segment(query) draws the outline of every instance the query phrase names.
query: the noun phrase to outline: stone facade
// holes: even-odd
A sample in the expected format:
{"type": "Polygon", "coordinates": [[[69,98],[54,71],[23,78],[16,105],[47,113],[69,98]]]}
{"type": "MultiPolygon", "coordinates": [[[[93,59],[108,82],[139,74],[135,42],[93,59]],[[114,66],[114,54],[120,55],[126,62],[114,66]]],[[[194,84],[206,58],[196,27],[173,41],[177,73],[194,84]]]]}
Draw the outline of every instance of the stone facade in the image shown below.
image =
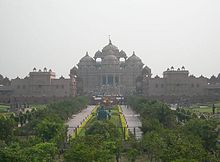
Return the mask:
{"type": "Polygon", "coordinates": [[[79,62],[77,65],[79,67],[75,67],[70,70],[70,76],[77,78],[77,86],[78,94],[97,95],[121,95],[125,96],[134,94],[143,95],[150,98],[166,100],[167,101],[187,100],[191,100],[199,101],[205,98],[211,100],[213,95],[217,96],[220,95],[220,86],[214,85],[209,85],[209,79],[202,76],[198,77],[192,76],[194,75],[189,75],[189,71],[185,69],[185,67],[174,69],[174,67],[169,68],[163,72],[163,77],[161,78],[157,76],[153,78],[151,76],[151,69],[146,66],[142,63],[142,60],[133,53],[133,55],[127,58],[127,54],[123,50],[119,51],[117,47],[112,44],[111,40],[109,40],[109,44],[104,47],[101,51],[98,50],[95,54],[93,58],[89,56],[88,51],[86,54],[79,62]]]}
{"type": "MultiPolygon", "coordinates": [[[[134,54],[128,58],[126,53],[122,49],[120,52],[117,47],[112,44],[111,40],[109,40],[109,44],[104,47],[101,51],[96,52],[93,58],[89,56],[88,51],[86,54],[78,63],[78,68],[76,67],[70,70],[70,76],[77,76],[77,89],[79,94],[105,95],[127,95],[132,94],[136,91],[138,78],[142,78],[143,71],[149,76],[151,76],[151,70],[147,67],[143,67],[143,64],[140,58],[134,54]]],[[[139,83],[139,88],[141,89],[140,85],[139,83]]]]}
{"type": "Polygon", "coordinates": [[[0,88],[0,92],[4,97],[2,99],[8,98],[10,95],[10,102],[16,103],[17,102],[47,102],[49,98],[49,100],[53,99],[55,100],[60,98],[64,98],[72,96],[76,96],[76,82],[74,78],[65,79],[64,77],[59,77],[61,78],[57,79],[56,80],[55,73],[50,70],[48,72],[46,68],[45,67],[43,71],[40,70],[38,71],[34,68],[32,72],[29,73],[29,76],[24,78],[25,79],[21,79],[18,77],[15,79],[11,79],[11,85],[3,88],[4,87],[0,88]],[[3,95],[4,91],[5,95],[3,95]]]}
{"type": "Polygon", "coordinates": [[[220,99],[220,73],[217,77],[213,76],[209,79],[202,76],[198,77],[189,74],[189,71],[184,68],[184,67],[176,69],[172,67],[163,72],[163,77],[156,76],[152,78],[151,69],[143,64],[141,59],[134,52],[129,58],[123,50],[119,50],[109,39],[109,43],[100,51],[98,50],[93,57],[89,56],[88,51],[83,58],[81,58],[78,64],[70,70],[70,78],[66,79],[62,77],[58,79],[55,78],[55,73],[50,70],[48,72],[46,68],[42,71],[38,71],[34,68],[32,72],[29,73],[29,76],[22,79],[18,78],[10,80],[0,75],[0,102],[11,103],[27,103],[46,102],[50,100],[55,100],[71,96],[82,95],[96,96],[97,95],[110,95],[115,96],[142,95],[148,97],[148,98],[159,99],[170,102],[185,102],[185,103],[209,101],[220,99]]]}
{"type": "Polygon", "coordinates": [[[143,85],[147,87],[148,87],[148,91],[144,89],[144,94],[147,96],[192,96],[205,95],[208,82],[207,78],[203,77],[203,76],[196,78],[195,76],[191,75],[189,77],[189,71],[183,67],[180,69],[179,67],[176,71],[172,68],[167,70],[163,72],[163,77],[161,78],[157,76],[154,78],[150,78],[148,82],[143,85]]]}

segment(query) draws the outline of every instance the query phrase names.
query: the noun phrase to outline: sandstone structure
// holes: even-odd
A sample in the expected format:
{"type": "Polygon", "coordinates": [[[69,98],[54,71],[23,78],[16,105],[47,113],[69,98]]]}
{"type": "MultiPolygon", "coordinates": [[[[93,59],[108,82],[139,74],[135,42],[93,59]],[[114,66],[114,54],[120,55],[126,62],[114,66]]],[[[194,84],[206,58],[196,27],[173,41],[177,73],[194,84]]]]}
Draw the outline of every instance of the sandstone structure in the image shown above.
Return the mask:
{"type": "Polygon", "coordinates": [[[45,67],[42,72],[41,70],[37,71],[35,67],[31,73],[30,71],[29,76],[28,76],[23,79],[17,78],[11,80],[11,84],[8,86],[4,86],[0,88],[0,94],[2,95],[1,100],[4,100],[1,102],[9,102],[15,104],[22,103],[20,104],[29,103],[35,103],[37,102],[42,103],[47,102],[50,100],[55,100],[65,98],[72,96],[76,96],[76,82],[74,78],[70,78],[66,79],[64,77],[60,77],[58,80],[55,76],[55,72],[51,70],[47,71],[45,67]]]}
{"type": "Polygon", "coordinates": [[[28,76],[23,79],[18,78],[10,80],[0,75],[0,102],[11,103],[25,103],[46,102],[78,95],[99,96],[121,96],[125,97],[131,95],[142,95],[148,98],[163,100],[172,103],[183,102],[181,103],[201,102],[218,100],[220,97],[220,75],[217,77],[213,76],[209,79],[203,76],[197,77],[190,75],[188,70],[186,70],[184,66],[176,69],[172,67],[163,72],[163,77],[158,76],[152,77],[151,70],[148,66],[144,65],[141,59],[134,53],[129,57],[123,50],[119,50],[109,39],[109,43],[100,51],[98,50],[93,57],[89,56],[88,51],[84,57],[80,59],[79,63],[70,70],[70,78],[66,79],[64,77],[56,78],[55,73],[45,68],[42,71],[35,68],[30,72],[28,76]]]}
{"type": "Polygon", "coordinates": [[[70,76],[74,77],[75,75],[77,78],[77,89],[79,94],[104,95],[130,95],[137,91],[141,90],[142,88],[138,81],[143,75],[146,77],[151,77],[151,69],[144,65],[139,57],[133,52],[132,56],[128,57],[126,53],[122,50],[119,50],[116,46],[112,44],[111,40],[109,40],[109,44],[104,47],[101,51],[96,52],[93,58],[87,52],[85,56],[80,60],[78,64],[78,68],[74,66],[70,71],[70,76]]]}

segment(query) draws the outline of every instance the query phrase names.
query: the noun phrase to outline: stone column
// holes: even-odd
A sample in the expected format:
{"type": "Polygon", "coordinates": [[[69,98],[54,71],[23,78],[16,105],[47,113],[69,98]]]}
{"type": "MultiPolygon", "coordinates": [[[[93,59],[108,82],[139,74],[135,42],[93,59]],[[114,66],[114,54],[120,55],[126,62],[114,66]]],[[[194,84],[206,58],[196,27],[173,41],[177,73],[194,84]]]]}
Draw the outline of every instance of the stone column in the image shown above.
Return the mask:
{"type": "Polygon", "coordinates": [[[106,79],[106,86],[108,83],[108,75],[105,75],[106,79]]]}
{"type": "Polygon", "coordinates": [[[113,78],[113,87],[117,86],[115,84],[115,80],[116,78],[114,73],[113,78]]]}

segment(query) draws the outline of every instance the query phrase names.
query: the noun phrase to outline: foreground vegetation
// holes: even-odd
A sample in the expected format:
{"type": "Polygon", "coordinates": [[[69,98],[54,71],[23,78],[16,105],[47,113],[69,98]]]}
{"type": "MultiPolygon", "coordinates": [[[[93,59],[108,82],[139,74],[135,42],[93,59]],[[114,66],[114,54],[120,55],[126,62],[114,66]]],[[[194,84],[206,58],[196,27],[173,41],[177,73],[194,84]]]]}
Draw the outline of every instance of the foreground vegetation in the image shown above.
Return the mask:
{"type": "Polygon", "coordinates": [[[67,128],[64,122],[74,114],[85,108],[88,103],[87,98],[83,97],[76,97],[78,98],[70,99],[65,101],[57,102],[49,104],[44,108],[34,109],[26,114],[26,113],[19,116],[7,116],[1,115],[0,118],[0,161],[9,162],[34,162],[53,161],[57,161],[65,146],[67,137],[66,136],[67,128]],[[18,128],[18,123],[22,121],[25,123],[18,128]],[[24,118],[28,121],[29,122],[24,122],[24,118]]]}
{"type": "Polygon", "coordinates": [[[219,119],[209,119],[199,118],[188,111],[183,111],[179,110],[175,111],[170,110],[167,105],[158,101],[149,101],[145,99],[138,97],[129,97],[129,105],[137,112],[141,115],[143,138],[139,143],[138,153],[149,157],[150,161],[156,160],[168,162],[173,161],[190,162],[188,161],[209,162],[215,162],[220,161],[220,151],[217,145],[218,136],[219,132],[219,127],[220,123],[219,119]]]}
{"type": "Polygon", "coordinates": [[[110,162],[119,161],[120,157],[125,156],[129,156],[133,153],[130,151],[132,147],[131,141],[125,141],[125,133],[123,128],[122,130],[123,123],[120,117],[120,112],[118,106],[114,106],[111,110],[111,117],[106,120],[100,120],[95,116],[85,125],[84,130],[82,135],[76,138],[72,138],[72,139],[69,143],[69,148],[65,151],[64,156],[64,160],[68,162],[110,162]]]}
{"type": "Polygon", "coordinates": [[[125,162],[153,161],[164,162],[220,162],[220,150],[217,141],[219,138],[219,127],[220,123],[219,119],[198,117],[195,113],[181,109],[174,111],[169,108],[166,104],[158,101],[150,101],[140,97],[129,97],[128,103],[140,116],[142,123],[143,138],[139,141],[135,140],[130,134],[129,140],[124,140],[124,134],[121,128],[122,124],[120,118],[120,110],[116,107],[112,109],[112,117],[108,120],[97,120],[94,115],[86,125],[86,129],[83,130],[77,138],[73,138],[67,142],[67,129],[65,122],[73,115],[85,108],[88,103],[87,98],[83,97],[78,97],[73,99],[49,104],[45,106],[35,106],[35,108],[17,115],[0,115],[0,161],[9,162],[51,162],[55,161],[78,162],[112,162],[116,161],[125,162]]]}

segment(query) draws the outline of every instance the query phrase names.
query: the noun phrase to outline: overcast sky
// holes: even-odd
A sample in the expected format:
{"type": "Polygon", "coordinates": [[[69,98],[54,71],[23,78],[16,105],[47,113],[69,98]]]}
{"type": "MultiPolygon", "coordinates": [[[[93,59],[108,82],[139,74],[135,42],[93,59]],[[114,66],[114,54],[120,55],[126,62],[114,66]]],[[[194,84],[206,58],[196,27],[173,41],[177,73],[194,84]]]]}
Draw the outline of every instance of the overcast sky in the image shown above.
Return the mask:
{"type": "Polygon", "coordinates": [[[208,77],[220,73],[220,0],[0,0],[0,74],[13,78],[19,76],[23,78],[35,67],[38,69],[46,67],[55,71],[59,78],[61,74],[68,78],[69,71],[85,54],[87,50],[92,57],[95,52],[102,49],[108,42],[108,36],[110,33],[112,43],[126,52],[128,56],[132,55],[132,51],[135,51],[137,56],[141,58],[144,64],[151,68],[153,75],[161,75],[163,71],[172,66],[177,68],[183,65],[193,74],[197,76],[203,75],[208,77]]]}

